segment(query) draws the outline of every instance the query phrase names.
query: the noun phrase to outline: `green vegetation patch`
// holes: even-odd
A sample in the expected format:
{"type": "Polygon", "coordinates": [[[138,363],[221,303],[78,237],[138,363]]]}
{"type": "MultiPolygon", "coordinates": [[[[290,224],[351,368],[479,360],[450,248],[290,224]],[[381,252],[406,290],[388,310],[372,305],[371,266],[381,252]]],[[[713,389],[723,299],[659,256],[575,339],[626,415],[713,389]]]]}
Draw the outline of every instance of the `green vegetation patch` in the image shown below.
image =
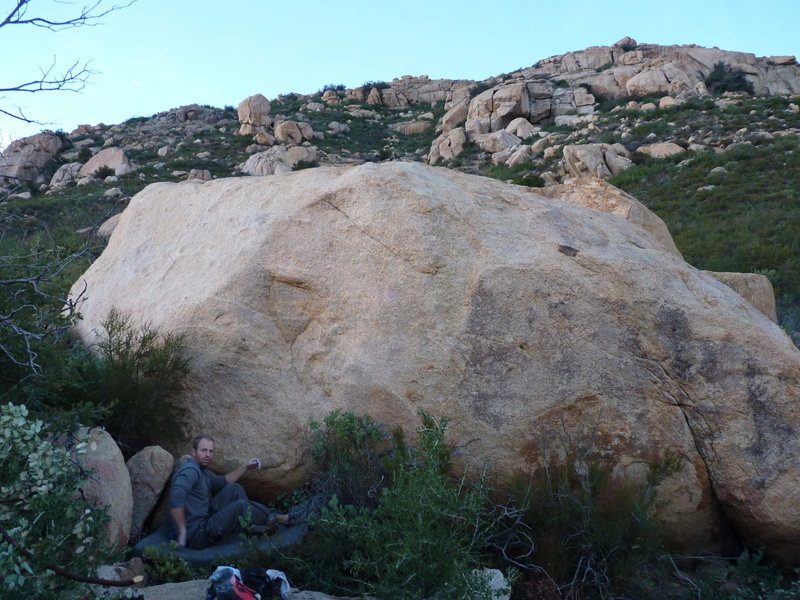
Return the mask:
{"type": "Polygon", "coordinates": [[[790,299],[800,297],[800,199],[800,138],[788,135],[770,144],[758,146],[743,145],[724,153],[705,152],[688,159],[683,155],[663,160],[648,160],[612,178],[609,182],[630,193],[664,219],[677,245],[688,262],[699,268],[715,271],[756,272],[766,271],[770,276],[781,306],[797,304],[790,299]],[[724,167],[726,173],[710,174],[714,167],[724,167]]]}

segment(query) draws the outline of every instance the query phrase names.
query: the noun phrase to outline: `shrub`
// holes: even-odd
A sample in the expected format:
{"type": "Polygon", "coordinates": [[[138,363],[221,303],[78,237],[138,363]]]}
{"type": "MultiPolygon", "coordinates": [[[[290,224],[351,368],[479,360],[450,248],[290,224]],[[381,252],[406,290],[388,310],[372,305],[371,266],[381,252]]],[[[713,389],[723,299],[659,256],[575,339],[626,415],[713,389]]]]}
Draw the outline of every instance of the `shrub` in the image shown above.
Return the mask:
{"type": "MultiPolygon", "coordinates": [[[[471,485],[463,478],[454,480],[449,477],[451,448],[445,442],[446,419],[437,421],[420,410],[419,448],[407,448],[401,435],[395,435],[395,451],[383,457],[385,475],[372,507],[346,504],[335,494],[320,515],[311,518],[313,533],[307,545],[313,559],[306,566],[318,583],[329,589],[398,599],[488,597],[485,582],[471,572],[479,565],[478,554],[486,537],[488,493],[483,477],[471,485]]],[[[323,436],[315,439],[315,453],[326,457],[329,465],[339,462],[348,465],[359,464],[361,460],[354,460],[365,448],[368,465],[376,459],[374,445],[384,449],[385,440],[369,417],[357,417],[349,413],[335,413],[325,421],[331,424],[323,436]]]]}
{"type": "Polygon", "coordinates": [[[390,438],[384,430],[381,424],[375,423],[369,415],[358,416],[353,413],[335,410],[324,419],[323,424],[313,421],[310,426],[312,434],[311,454],[321,472],[321,479],[328,494],[336,495],[342,503],[363,507],[374,507],[377,503],[380,491],[386,480],[387,468],[384,459],[391,450],[390,438]]]}
{"type": "Polygon", "coordinates": [[[181,582],[199,578],[200,574],[192,565],[177,553],[177,542],[171,542],[167,551],[163,552],[152,546],[145,548],[142,556],[146,572],[149,578],[150,585],[172,582],[181,582]]]}
{"type": "Polygon", "coordinates": [[[362,87],[367,88],[375,88],[379,90],[390,88],[390,84],[384,81],[367,81],[362,84],[361,88],[362,87]]]}
{"type": "Polygon", "coordinates": [[[102,180],[107,177],[115,175],[114,169],[106,165],[102,165],[94,174],[95,178],[102,180]]]}
{"type": "Polygon", "coordinates": [[[640,482],[613,476],[610,466],[601,462],[592,448],[570,448],[564,460],[545,465],[528,482],[522,482],[521,491],[517,493],[517,502],[528,509],[524,520],[531,528],[536,544],[536,553],[526,561],[529,565],[534,563],[548,574],[567,598],[577,598],[587,596],[605,598],[613,591],[637,592],[633,597],[643,597],[645,590],[638,588],[645,573],[657,579],[658,555],[662,552],[660,529],[651,514],[656,486],[668,475],[677,471],[682,464],[670,455],[652,465],[646,481],[640,482]]]}
{"type": "Polygon", "coordinates": [[[746,92],[750,94],[754,94],[754,89],[752,83],[748,80],[743,70],[726,64],[722,62],[717,62],[713,66],[711,71],[705,80],[705,84],[709,92],[713,94],[721,94],[725,92],[746,92]]]}
{"type": "Polygon", "coordinates": [[[319,166],[319,163],[316,161],[307,161],[301,160],[293,167],[292,171],[297,171],[311,168],[315,168],[319,166]]]}
{"type": "Polygon", "coordinates": [[[64,575],[89,577],[99,565],[116,557],[101,529],[108,518],[105,509],[95,509],[84,500],[79,490],[90,474],[83,471],[66,450],[52,442],[50,434],[42,421],[30,419],[25,406],[17,406],[10,404],[0,407],[0,465],[0,571],[3,590],[19,598],[48,599],[56,597],[74,597],[89,593],[89,587],[64,575]]]}
{"type": "Polygon", "coordinates": [[[178,396],[184,388],[189,369],[185,353],[185,342],[180,335],[159,333],[148,324],[135,328],[129,319],[113,308],[101,324],[106,334],[97,344],[98,355],[96,388],[99,395],[111,408],[104,424],[117,441],[127,458],[144,447],[165,439],[181,439],[186,437],[183,408],[178,404],[178,396]]]}
{"type": "Polygon", "coordinates": [[[470,98],[474,98],[483,92],[487,90],[492,89],[493,86],[491,84],[484,82],[480,82],[471,86],[469,92],[470,98]]]}

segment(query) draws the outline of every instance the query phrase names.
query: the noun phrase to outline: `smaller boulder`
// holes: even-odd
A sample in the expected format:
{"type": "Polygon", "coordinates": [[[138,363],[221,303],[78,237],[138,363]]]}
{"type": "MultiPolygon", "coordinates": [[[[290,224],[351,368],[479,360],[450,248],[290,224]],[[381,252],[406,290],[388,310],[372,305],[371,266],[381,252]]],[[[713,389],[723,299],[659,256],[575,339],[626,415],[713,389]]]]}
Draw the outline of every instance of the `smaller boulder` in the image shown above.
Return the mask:
{"type": "Polygon", "coordinates": [[[114,174],[119,176],[128,174],[133,171],[132,165],[124,151],[118,147],[112,147],[101,150],[94,156],[80,169],[79,174],[82,177],[86,177],[93,176],[104,167],[114,170],[114,174]]]}
{"type": "Polygon", "coordinates": [[[647,144],[639,147],[638,152],[645,154],[654,158],[664,158],[685,152],[684,148],[673,142],[658,142],[660,143],[647,144]]]}
{"type": "Polygon", "coordinates": [[[341,103],[341,100],[334,89],[327,89],[323,94],[321,98],[323,102],[332,105],[337,105],[341,103]]]}
{"type": "Polygon", "coordinates": [[[263,146],[271,146],[275,143],[275,138],[270,134],[265,131],[260,131],[254,136],[254,140],[258,145],[263,146]]]}
{"type": "Polygon", "coordinates": [[[213,177],[209,170],[197,169],[191,169],[188,174],[187,180],[193,180],[210,181],[213,177]]]}
{"type": "Polygon", "coordinates": [[[175,461],[171,454],[159,446],[149,446],[130,458],[126,464],[130,475],[133,498],[133,509],[130,541],[138,540],[143,531],[147,518],[155,507],[161,494],[170,478],[175,461]]]}
{"type": "Polygon", "coordinates": [[[71,183],[75,182],[79,175],[82,163],[76,162],[68,163],[60,166],[51,179],[50,184],[50,189],[62,189],[71,183]]]}
{"type": "Polygon", "coordinates": [[[430,164],[436,164],[440,159],[448,160],[454,158],[462,152],[465,144],[467,143],[467,136],[464,127],[459,127],[441,135],[433,141],[427,159],[430,164]]]}
{"type": "Polygon", "coordinates": [[[270,124],[269,111],[270,113],[270,104],[266,97],[261,94],[255,94],[243,100],[237,107],[237,112],[240,123],[240,128],[237,133],[240,135],[252,135],[270,124]]]}
{"type": "Polygon", "coordinates": [[[532,136],[540,130],[540,128],[536,127],[523,117],[518,117],[511,121],[505,128],[508,132],[516,136],[522,140],[524,140],[532,136]]]}
{"type": "Polygon", "coordinates": [[[328,125],[328,130],[331,135],[336,135],[346,133],[350,131],[349,125],[335,121],[331,121],[328,125]]]}
{"type": "Polygon", "coordinates": [[[390,126],[391,129],[405,135],[413,135],[421,133],[433,126],[429,121],[422,121],[416,120],[407,122],[400,123],[390,126]]]}
{"type": "Polygon", "coordinates": [[[97,230],[97,236],[103,238],[110,238],[111,235],[119,222],[122,213],[118,213],[110,218],[103,222],[97,230]]]}
{"type": "Polygon", "coordinates": [[[291,144],[300,144],[304,139],[303,134],[297,122],[289,120],[290,121],[283,121],[275,127],[275,137],[278,141],[291,144]]]}
{"type": "Polygon", "coordinates": [[[446,133],[464,124],[468,115],[469,103],[468,99],[462,99],[461,101],[454,103],[452,107],[444,114],[440,121],[441,130],[446,133]]]}
{"type": "Polygon", "coordinates": [[[104,528],[110,541],[121,547],[126,546],[129,539],[133,509],[133,502],[130,476],[121,452],[111,436],[104,429],[83,427],[75,435],[76,443],[85,443],[85,453],[77,456],[83,468],[92,473],[91,477],[82,489],[82,493],[89,503],[97,507],[104,507],[108,508],[109,520],[104,528]]]}
{"type": "Polygon", "coordinates": [[[505,130],[501,130],[493,133],[475,136],[475,142],[486,152],[494,153],[509,149],[519,145],[521,142],[520,138],[505,130]]]}
{"type": "Polygon", "coordinates": [[[623,171],[633,165],[629,159],[619,154],[619,149],[612,145],[599,143],[601,144],[591,144],[569,145],[565,146],[563,152],[565,170],[574,177],[579,178],[587,176],[606,179],[623,171]]]}
{"type": "Polygon", "coordinates": [[[774,290],[770,281],[765,275],[753,273],[718,272],[702,271],[710,276],[731,288],[756,308],[766,315],[772,321],[777,323],[777,319],[774,290]]]}

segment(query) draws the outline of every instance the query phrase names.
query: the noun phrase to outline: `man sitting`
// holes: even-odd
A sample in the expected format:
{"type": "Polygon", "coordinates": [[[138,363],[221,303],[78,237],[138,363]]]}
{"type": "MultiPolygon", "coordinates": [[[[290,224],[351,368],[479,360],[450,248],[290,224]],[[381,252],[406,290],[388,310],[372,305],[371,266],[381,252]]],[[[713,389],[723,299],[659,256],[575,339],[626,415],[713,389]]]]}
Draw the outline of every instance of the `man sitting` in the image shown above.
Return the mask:
{"type": "Polygon", "coordinates": [[[173,479],[170,497],[170,513],[175,524],[178,545],[199,549],[212,545],[222,538],[242,530],[240,518],[247,520],[253,525],[253,531],[264,531],[274,527],[275,523],[290,525],[290,515],[280,514],[265,505],[249,500],[244,489],[237,482],[246,471],[258,468],[261,462],[254,458],[224,476],[215,474],[207,470],[214,457],[214,441],[208,434],[195,437],[192,443],[191,458],[178,469],[173,479]]]}

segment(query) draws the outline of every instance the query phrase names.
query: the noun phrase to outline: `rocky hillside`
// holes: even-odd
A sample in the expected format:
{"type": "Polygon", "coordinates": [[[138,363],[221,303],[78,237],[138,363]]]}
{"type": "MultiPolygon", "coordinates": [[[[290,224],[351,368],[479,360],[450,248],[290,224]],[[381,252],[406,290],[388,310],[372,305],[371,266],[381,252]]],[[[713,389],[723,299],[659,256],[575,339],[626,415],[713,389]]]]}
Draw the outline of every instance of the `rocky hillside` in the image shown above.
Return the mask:
{"type": "Polygon", "coordinates": [[[310,167],[396,160],[419,161],[533,186],[551,186],[586,175],[609,179],[655,209],[668,224],[681,251],[699,268],[765,272],[777,287],[780,311],[791,321],[795,295],[800,294],[800,266],[793,240],[800,207],[793,172],[800,125],[800,69],[794,57],[766,57],[694,46],[656,46],[626,38],[614,44],[546,58],[529,67],[480,82],[405,76],[389,82],[370,82],[354,90],[332,85],[308,96],[289,94],[270,100],[258,95],[245,99],[237,109],[191,105],[113,125],[83,125],[71,133],[47,132],[12,143],[0,159],[3,222],[14,236],[52,227],[93,228],[100,219],[122,209],[127,199],[151,182],[270,174],[310,167]],[[723,246],[704,249],[697,239],[727,237],[714,229],[729,218],[724,207],[765,203],[766,212],[735,219],[741,231],[766,219],[765,231],[755,233],[760,248],[744,258],[704,261],[710,256],[733,257],[737,251],[723,246]],[[705,201],[702,194],[715,199],[716,215],[692,213],[705,201]],[[742,174],[763,189],[741,198],[742,174]],[[659,198],[665,179],[675,184],[669,189],[683,197],[659,198]],[[774,157],[769,165],[753,168],[767,154],[774,157]]]}

